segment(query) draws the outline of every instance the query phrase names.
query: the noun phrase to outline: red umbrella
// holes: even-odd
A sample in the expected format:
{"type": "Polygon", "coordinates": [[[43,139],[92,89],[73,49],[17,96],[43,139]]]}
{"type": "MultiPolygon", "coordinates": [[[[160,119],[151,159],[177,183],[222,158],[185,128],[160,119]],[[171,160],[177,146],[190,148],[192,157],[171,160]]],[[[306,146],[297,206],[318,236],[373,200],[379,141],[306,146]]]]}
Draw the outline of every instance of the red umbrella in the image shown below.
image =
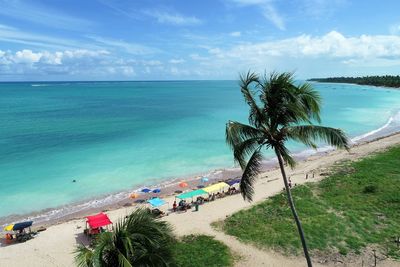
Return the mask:
{"type": "Polygon", "coordinates": [[[179,182],[179,187],[183,188],[188,186],[189,185],[185,182],[181,182],[180,184],[179,182]]]}

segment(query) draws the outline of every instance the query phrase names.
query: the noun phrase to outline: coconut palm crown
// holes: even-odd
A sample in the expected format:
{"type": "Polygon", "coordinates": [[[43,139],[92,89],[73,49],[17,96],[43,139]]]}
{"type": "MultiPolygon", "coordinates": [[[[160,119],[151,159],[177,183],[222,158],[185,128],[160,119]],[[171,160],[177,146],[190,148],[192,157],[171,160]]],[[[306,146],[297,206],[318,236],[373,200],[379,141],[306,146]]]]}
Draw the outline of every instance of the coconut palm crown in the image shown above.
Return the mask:
{"type": "Polygon", "coordinates": [[[262,154],[263,149],[272,149],[277,156],[290,206],[300,235],[305,256],[309,267],[312,265],[303,231],[293,202],[284,167],[285,163],[291,167],[295,167],[295,161],[285,145],[287,140],[293,140],[304,144],[309,147],[316,148],[316,143],[321,141],[337,148],[349,149],[348,139],[342,130],[318,125],[321,121],[320,115],[321,99],[320,95],[307,83],[296,85],[293,74],[288,72],[280,73],[273,72],[269,76],[265,75],[262,76],[249,72],[240,76],[240,86],[244,99],[250,108],[248,125],[235,121],[229,121],[226,126],[226,140],[233,152],[235,161],[239,164],[243,171],[240,187],[243,198],[252,201],[254,193],[254,182],[261,170],[262,154]],[[317,122],[317,125],[312,122],[317,122]]]}
{"type": "Polygon", "coordinates": [[[126,218],[116,223],[113,228],[113,232],[108,232],[102,233],[96,238],[93,249],[80,244],[75,251],[75,261],[78,267],[100,267],[117,266],[130,267],[134,266],[149,267],[162,267],[173,266],[173,257],[171,247],[173,239],[171,226],[167,223],[157,219],[146,209],[138,209],[126,218]]]}

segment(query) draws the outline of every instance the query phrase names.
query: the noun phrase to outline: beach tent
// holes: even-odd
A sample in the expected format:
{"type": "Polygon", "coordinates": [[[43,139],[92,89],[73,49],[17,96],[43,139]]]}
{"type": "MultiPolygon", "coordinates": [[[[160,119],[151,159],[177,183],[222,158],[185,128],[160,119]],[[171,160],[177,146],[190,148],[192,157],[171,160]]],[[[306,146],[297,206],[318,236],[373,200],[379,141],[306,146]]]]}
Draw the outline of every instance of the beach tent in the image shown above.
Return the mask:
{"type": "Polygon", "coordinates": [[[151,192],[154,193],[160,193],[161,191],[161,189],[157,189],[159,188],[155,189],[151,192]]]}
{"type": "Polygon", "coordinates": [[[107,215],[103,213],[99,213],[99,214],[91,216],[87,216],[87,224],[92,228],[96,228],[108,225],[112,223],[107,215]]]}
{"type": "Polygon", "coordinates": [[[214,192],[219,191],[224,188],[229,187],[229,185],[224,182],[219,182],[219,183],[211,185],[202,189],[203,190],[208,193],[210,193],[214,192]]]}
{"type": "Polygon", "coordinates": [[[11,224],[5,227],[4,228],[5,231],[15,231],[22,230],[28,227],[32,226],[33,222],[34,221],[26,221],[24,222],[17,223],[15,224],[11,224]]]}
{"type": "Polygon", "coordinates": [[[239,178],[225,182],[230,186],[232,186],[232,185],[240,183],[241,179],[239,178]]]}
{"type": "Polygon", "coordinates": [[[154,198],[147,201],[147,202],[153,206],[154,207],[159,207],[164,205],[168,203],[164,200],[159,198],[154,198]]]}
{"type": "Polygon", "coordinates": [[[207,194],[207,192],[202,189],[197,189],[199,190],[196,190],[184,193],[177,196],[177,198],[181,199],[192,198],[196,196],[203,195],[203,194],[207,194]]]}

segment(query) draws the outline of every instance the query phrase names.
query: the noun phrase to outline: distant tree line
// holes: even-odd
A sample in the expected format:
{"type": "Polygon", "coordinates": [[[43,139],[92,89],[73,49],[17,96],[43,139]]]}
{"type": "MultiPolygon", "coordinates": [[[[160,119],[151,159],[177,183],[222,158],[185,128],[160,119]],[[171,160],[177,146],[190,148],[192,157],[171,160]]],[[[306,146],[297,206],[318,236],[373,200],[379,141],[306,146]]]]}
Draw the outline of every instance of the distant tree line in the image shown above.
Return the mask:
{"type": "Polygon", "coordinates": [[[349,83],[363,85],[383,86],[392,87],[400,87],[400,77],[398,74],[397,76],[391,75],[385,75],[383,76],[376,76],[354,77],[340,77],[318,78],[314,78],[307,80],[310,81],[322,82],[343,83],[349,83]]]}

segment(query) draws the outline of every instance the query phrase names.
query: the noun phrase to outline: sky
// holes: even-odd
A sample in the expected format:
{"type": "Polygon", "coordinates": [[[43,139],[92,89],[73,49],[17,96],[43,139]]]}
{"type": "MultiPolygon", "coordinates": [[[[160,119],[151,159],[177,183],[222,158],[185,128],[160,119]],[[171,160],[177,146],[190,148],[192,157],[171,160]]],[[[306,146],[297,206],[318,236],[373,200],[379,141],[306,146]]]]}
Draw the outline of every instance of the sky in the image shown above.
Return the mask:
{"type": "Polygon", "coordinates": [[[258,72],[285,71],[295,72],[297,78],[302,79],[316,77],[400,74],[400,0],[375,1],[347,0],[149,0],[38,0],[34,1],[18,0],[0,0],[0,81],[143,80],[237,79],[240,73],[250,70],[258,72]]]}

